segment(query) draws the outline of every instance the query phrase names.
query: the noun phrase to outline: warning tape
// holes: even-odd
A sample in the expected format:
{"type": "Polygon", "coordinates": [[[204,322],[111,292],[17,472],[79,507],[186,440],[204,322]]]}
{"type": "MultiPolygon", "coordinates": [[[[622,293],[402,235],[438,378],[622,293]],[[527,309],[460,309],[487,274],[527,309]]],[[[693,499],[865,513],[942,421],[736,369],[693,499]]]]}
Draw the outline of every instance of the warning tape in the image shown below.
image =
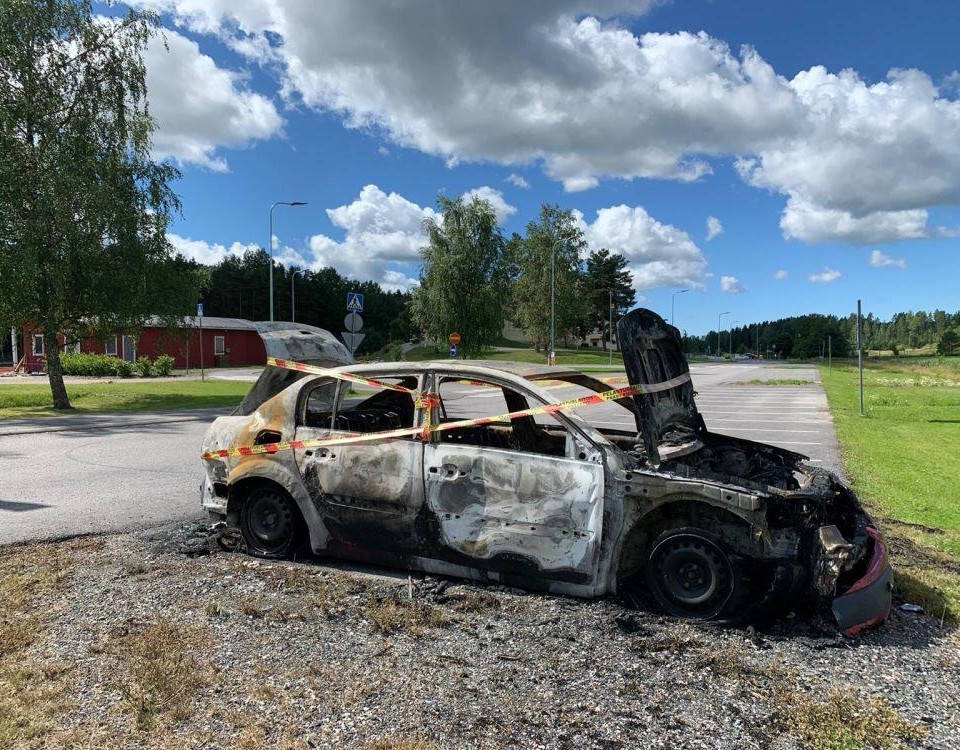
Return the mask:
{"type": "MultiPolygon", "coordinates": [[[[264,454],[274,454],[286,451],[338,445],[356,444],[416,435],[426,442],[431,433],[446,431],[510,420],[522,417],[578,410],[585,406],[604,403],[642,394],[650,394],[669,390],[690,381],[690,373],[685,373],[670,380],[648,385],[634,385],[581,397],[498,415],[435,424],[431,422],[432,410],[440,405],[439,393],[416,393],[415,405],[424,412],[424,420],[421,426],[356,435],[312,439],[223,449],[206,452],[201,456],[204,460],[264,454]]],[[[324,371],[320,374],[329,374],[344,379],[359,377],[337,371],[324,371]]],[[[289,364],[284,360],[270,360],[280,363],[289,364]]],[[[368,379],[361,379],[369,383],[379,383],[368,379]]],[[[407,389],[402,389],[406,392],[415,393],[407,389]]]]}
{"type": "Polygon", "coordinates": [[[313,365],[283,359],[271,358],[267,358],[267,364],[276,367],[314,374],[324,375],[359,384],[411,394],[417,394],[418,391],[394,384],[384,382],[337,370],[332,370],[313,365]]]}

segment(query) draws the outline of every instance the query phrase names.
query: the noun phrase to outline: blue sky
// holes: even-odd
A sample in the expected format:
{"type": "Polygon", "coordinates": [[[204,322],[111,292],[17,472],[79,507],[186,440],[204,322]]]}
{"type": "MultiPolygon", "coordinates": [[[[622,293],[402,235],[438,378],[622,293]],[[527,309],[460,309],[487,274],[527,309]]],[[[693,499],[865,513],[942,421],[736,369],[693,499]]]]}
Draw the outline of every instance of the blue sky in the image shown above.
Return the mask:
{"type": "Polygon", "coordinates": [[[154,43],[147,56],[151,106],[159,126],[156,154],[180,164],[183,216],[170,228],[171,242],[184,253],[208,262],[268,241],[268,208],[273,201],[306,200],[309,206],[275,210],[277,256],[299,266],[333,265],[346,274],[404,288],[417,278],[421,220],[430,215],[438,193],[454,197],[476,189],[496,205],[506,232],[521,231],[544,201],[578,210],[589,244],[625,253],[644,304],[668,316],[672,291],[693,289],[677,299],[677,325],[695,334],[713,328],[720,310],[743,323],[808,312],[847,314],[861,296],[866,310],[885,317],[904,309],[960,308],[955,258],[960,240],[960,61],[956,58],[960,4],[953,2],[748,2],[585,0],[352,2],[348,0],[136,0],[135,5],[160,11],[167,31],[167,49],[154,43]]]}

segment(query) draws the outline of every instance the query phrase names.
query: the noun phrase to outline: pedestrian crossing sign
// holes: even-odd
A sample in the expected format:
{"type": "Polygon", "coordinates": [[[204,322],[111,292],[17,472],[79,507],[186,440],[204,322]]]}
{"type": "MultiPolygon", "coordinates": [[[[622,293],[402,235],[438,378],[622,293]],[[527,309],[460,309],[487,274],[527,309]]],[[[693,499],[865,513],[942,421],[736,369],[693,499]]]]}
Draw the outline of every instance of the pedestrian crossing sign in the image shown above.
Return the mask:
{"type": "Polygon", "coordinates": [[[364,295],[360,293],[351,292],[347,294],[347,310],[353,312],[363,312],[364,308],[364,295]]]}

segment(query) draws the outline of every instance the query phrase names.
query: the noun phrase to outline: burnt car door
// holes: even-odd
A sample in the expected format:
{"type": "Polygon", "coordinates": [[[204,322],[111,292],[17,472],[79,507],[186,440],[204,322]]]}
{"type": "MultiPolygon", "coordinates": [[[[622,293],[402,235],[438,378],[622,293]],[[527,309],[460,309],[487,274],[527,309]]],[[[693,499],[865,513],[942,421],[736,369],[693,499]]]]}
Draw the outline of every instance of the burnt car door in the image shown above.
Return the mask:
{"type": "MultiPolygon", "coordinates": [[[[543,415],[539,419],[530,416],[435,433],[433,441],[424,447],[425,527],[433,557],[495,573],[490,578],[529,585],[540,579],[589,584],[595,577],[600,543],[604,497],[603,454],[582,435],[558,419],[543,415]]],[[[542,404],[535,396],[493,380],[480,379],[467,383],[454,374],[438,375],[434,384],[440,397],[431,419],[442,422],[503,414],[542,404]]]]}
{"type": "MultiPolygon", "coordinates": [[[[415,520],[423,501],[422,468],[423,445],[417,436],[350,445],[336,445],[295,451],[297,463],[305,485],[331,536],[327,550],[352,557],[394,561],[396,556],[416,549],[414,532],[415,520]]],[[[314,385],[305,387],[300,402],[296,439],[332,437],[379,432],[414,426],[418,416],[413,399],[409,393],[350,384],[344,381],[319,381],[314,385]]],[[[415,390],[419,385],[419,375],[396,377],[373,375],[375,379],[415,390]]]]}

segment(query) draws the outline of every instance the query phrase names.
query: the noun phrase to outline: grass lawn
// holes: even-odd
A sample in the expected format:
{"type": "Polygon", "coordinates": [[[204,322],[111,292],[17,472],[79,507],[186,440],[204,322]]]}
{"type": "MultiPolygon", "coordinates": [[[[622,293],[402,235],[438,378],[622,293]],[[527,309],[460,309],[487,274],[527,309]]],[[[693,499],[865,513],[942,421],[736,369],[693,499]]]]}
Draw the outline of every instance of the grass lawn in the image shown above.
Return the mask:
{"type": "Polygon", "coordinates": [[[840,441],[844,466],[856,492],[877,516],[891,542],[901,585],[901,593],[908,601],[922,601],[933,614],[939,615],[938,597],[941,592],[956,619],[960,613],[960,408],[960,360],[929,358],[898,369],[890,362],[868,362],[864,372],[865,416],[860,418],[856,365],[844,363],[820,370],[840,441]]]}
{"type": "Polygon", "coordinates": [[[67,384],[67,390],[74,408],[70,413],[53,410],[49,386],[45,379],[34,385],[0,385],[0,419],[25,418],[78,413],[155,411],[207,407],[233,406],[238,404],[250,389],[251,383],[228,381],[143,381],[137,380],[74,384],[67,384]]]}

